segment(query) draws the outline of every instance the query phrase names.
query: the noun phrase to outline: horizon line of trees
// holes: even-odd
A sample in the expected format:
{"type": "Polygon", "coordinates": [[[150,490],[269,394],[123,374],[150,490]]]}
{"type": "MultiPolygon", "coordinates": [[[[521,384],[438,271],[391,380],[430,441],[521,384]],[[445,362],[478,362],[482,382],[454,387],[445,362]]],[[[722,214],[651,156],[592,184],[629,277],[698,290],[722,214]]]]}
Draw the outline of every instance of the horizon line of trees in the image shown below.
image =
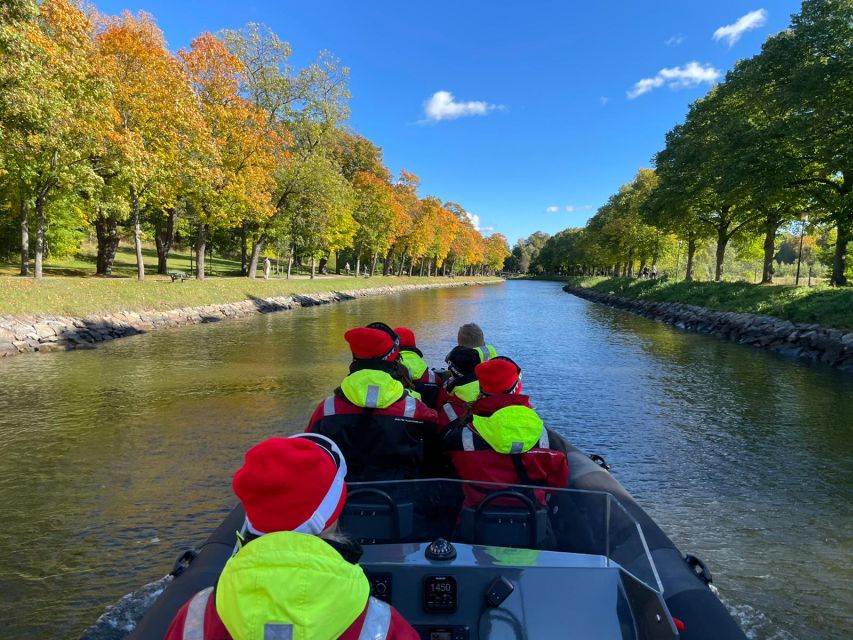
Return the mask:
{"type": "Polygon", "coordinates": [[[830,270],[830,285],[846,285],[852,274],[846,251],[853,236],[853,25],[853,0],[804,0],[800,12],[792,16],[790,28],[767,38],[759,54],[739,61],[722,82],[690,106],[685,120],[666,135],[665,147],[654,156],[652,169],[643,168],[601,207],[582,229],[567,229],[554,236],[522,240],[505,266],[525,271],[523,262],[546,273],[633,275],[637,266],[657,264],[665,257],[678,263],[684,246],[684,280],[694,280],[697,252],[712,243],[715,281],[722,280],[730,244],[733,240],[739,254],[759,253],[762,264],[761,283],[772,283],[780,235],[805,226],[830,270]]]}
{"type": "Polygon", "coordinates": [[[42,278],[44,257],[75,253],[84,238],[94,236],[97,246],[96,273],[109,276],[121,239],[133,238],[139,280],[145,279],[142,244],[153,239],[158,255],[158,273],[167,273],[169,253],[178,238],[193,243],[199,280],[204,278],[206,248],[213,237],[221,252],[241,256],[242,274],[254,278],[263,255],[289,255],[289,261],[307,259],[322,266],[332,252],[342,252],[358,266],[369,263],[371,275],[380,265],[384,274],[497,272],[510,251],[505,238],[497,232],[485,238],[472,223],[473,218],[460,204],[418,194],[419,177],[405,170],[395,179],[384,164],[381,147],[345,127],[348,116],[348,69],[326,51],[302,70],[292,67],[290,46],[264,25],[251,23],[242,29],[202,34],[173,55],[153,17],[145,13],[106,16],[70,0],[7,0],[0,8],[0,253],[20,250],[20,275],[28,275],[33,254],[35,278],[42,278]]]}

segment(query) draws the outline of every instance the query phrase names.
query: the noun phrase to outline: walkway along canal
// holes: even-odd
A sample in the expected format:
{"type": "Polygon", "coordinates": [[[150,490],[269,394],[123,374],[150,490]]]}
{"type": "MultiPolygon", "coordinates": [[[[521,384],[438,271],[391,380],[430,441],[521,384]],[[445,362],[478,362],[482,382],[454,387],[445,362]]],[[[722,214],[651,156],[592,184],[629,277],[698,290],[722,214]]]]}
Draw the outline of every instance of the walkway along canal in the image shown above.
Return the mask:
{"type": "Polygon", "coordinates": [[[452,345],[458,324],[473,320],[482,323],[489,341],[522,364],[525,388],[547,421],[586,451],[605,454],[617,477],[685,552],[695,553],[709,565],[722,596],[754,639],[842,637],[850,626],[853,472],[853,441],[850,437],[853,381],[849,375],[704,336],[679,332],[662,324],[566,295],[556,282],[511,282],[500,286],[434,290],[249,317],[124,339],[90,350],[0,360],[0,514],[9,540],[0,553],[0,638],[76,637],[120,596],[164,575],[180,549],[200,543],[234,503],[229,480],[247,447],[269,435],[301,431],[312,408],[342,378],[349,358],[342,335],[346,328],[376,320],[412,327],[429,361],[437,366],[452,345]]]}

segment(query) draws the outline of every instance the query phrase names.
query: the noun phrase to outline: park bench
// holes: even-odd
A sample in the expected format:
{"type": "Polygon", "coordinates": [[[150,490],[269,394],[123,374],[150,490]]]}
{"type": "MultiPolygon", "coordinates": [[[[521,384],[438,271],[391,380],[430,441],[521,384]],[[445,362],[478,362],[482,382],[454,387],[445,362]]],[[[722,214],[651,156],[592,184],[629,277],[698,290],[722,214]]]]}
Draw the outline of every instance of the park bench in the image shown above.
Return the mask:
{"type": "Polygon", "coordinates": [[[185,279],[189,279],[186,273],[182,271],[168,271],[167,274],[171,277],[171,281],[174,282],[178,280],[182,283],[185,279]]]}

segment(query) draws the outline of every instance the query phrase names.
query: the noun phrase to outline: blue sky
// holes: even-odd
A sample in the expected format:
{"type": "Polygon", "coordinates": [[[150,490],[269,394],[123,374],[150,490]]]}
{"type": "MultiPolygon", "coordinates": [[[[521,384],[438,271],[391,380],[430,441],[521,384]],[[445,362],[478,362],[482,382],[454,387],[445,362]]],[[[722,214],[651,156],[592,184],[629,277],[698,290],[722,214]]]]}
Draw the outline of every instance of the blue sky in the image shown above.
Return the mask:
{"type": "Polygon", "coordinates": [[[422,193],[458,202],[478,218],[482,229],[503,232],[511,242],[538,229],[553,233],[569,226],[580,226],[662,146],[665,133],[683,118],[689,103],[699,97],[740,58],[757,54],[765,37],[787,27],[790,15],[799,9],[799,0],[649,0],[645,2],[627,0],[402,2],[398,0],[229,2],[192,0],[96,0],[97,7],[105,13],[144,10],[154,15],[175,51],[201,32],[240,27],[250,21],[265,23],[293,46],[295,65],[307,64],[324,48],[332,52],[351,70],[351,126],[384,148],[386,162],[395,174],[404,167],[422,177],[422,193]]]}

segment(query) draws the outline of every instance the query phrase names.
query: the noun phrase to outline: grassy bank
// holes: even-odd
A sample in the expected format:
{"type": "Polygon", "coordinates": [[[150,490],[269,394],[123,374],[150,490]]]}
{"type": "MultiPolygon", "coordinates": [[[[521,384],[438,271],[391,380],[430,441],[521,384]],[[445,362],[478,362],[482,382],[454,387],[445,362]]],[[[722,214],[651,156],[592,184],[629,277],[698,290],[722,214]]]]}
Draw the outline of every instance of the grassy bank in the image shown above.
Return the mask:
{"type": "Polygon", "coordinates": [[[489,280],[491,278],[471,278],[381,277],[363,278],[326,276],[311,280],[303,277],[298,279],[272,278],[268,280],[237,277],[210,277],[203,281],[190,280],[172,283],[167,276],[150,275],[142,282],[128,278],[45,277],[41,282],[28,278],[0,276],[0,315],[17,315],[36,314],[82,316],[92,313],[103,313],[127,310],[166,310],[174,308],[227,303],[256,298],[371,288],[407,284],[452,283],[489,280]]]}
{"type": "Polygon", "coordinates": [[[570,284],[623,297],[665,302],[690,304],[718,311],[729,311],[768,315],[796,322],[812,323],[843,329],[853,329],[853,288],[837,289],[826,287],[795,287],[780,285],[769,286],[727,282],[669,282],[665,280],[642,280],[627,278],[579,278],[569,280],[570,284]]]}

